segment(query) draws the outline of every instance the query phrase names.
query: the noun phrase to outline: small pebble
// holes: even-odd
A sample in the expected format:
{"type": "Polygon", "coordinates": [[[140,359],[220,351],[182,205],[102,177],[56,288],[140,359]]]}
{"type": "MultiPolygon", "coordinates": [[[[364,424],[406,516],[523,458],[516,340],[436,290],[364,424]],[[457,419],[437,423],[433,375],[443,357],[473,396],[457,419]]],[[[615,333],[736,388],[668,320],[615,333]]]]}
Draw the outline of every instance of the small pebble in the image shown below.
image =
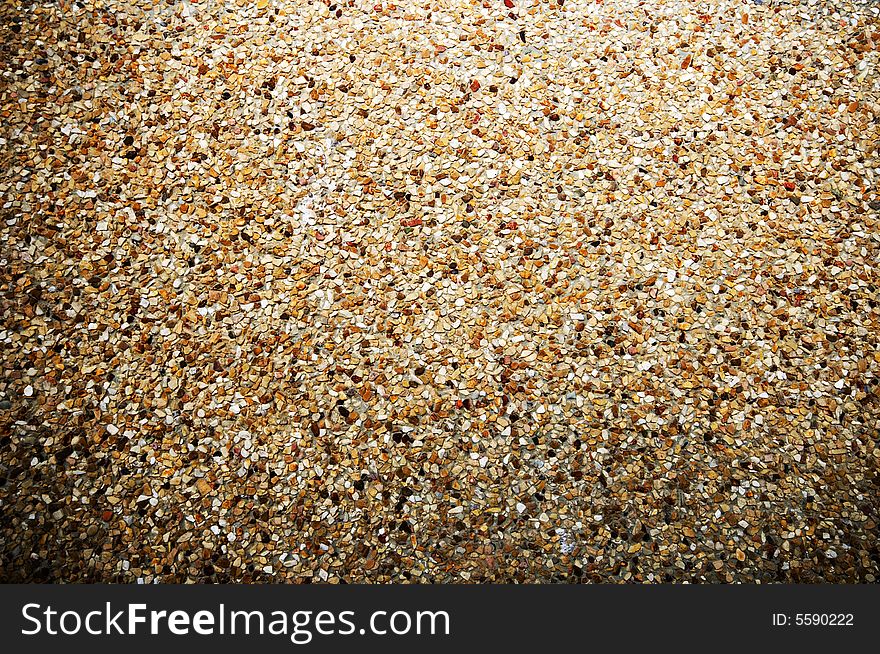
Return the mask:
{"type": "Polygon", "coordinates": [[[656,0],[340,3],[246,0],[192,3],[106,0],[95,2],[3,3],[4,73],[0,104],[2,295],[0,402],[0,567],[11,582],[231,583],[498,582],[875,583],[878,576],[880,380],[880,149],[880,12],[876,3],[839,0],[776,2],[656,0]]]}

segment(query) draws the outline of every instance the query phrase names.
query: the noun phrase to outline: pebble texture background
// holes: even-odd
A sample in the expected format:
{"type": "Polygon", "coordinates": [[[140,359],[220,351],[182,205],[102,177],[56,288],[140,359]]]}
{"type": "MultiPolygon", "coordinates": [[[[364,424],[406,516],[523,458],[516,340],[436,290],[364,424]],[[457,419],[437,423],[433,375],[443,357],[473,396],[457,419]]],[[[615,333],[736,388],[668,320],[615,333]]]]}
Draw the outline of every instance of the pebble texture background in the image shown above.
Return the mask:
{"type": "Polygon", "coordinates": [[[878,303],[880,95],[880,24],[876,4],[662,0],[212,1],[20,1],[0,8],[0,316],[0,576],[7,581],[549,582],[553,581],[874,582],[878,574],[880,307],[878,303]]]}

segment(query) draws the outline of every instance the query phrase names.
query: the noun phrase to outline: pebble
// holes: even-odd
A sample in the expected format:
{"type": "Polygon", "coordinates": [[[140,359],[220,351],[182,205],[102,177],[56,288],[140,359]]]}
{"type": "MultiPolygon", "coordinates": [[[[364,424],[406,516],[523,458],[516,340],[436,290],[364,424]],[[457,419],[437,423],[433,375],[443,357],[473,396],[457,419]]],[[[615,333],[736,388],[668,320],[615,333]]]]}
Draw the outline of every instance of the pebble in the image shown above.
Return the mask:
{"type": "Polygon", "coordinates": [[[878,6],[844,0],[752,3],[742,0],[566,0],[306,3],[283,0],[166,3],[108,0],[100,2],[3,4],[2,207],[0,447],[0,562],[7,581],[176,582],[874,582],[877,577],[880,333],[878,6]]]}

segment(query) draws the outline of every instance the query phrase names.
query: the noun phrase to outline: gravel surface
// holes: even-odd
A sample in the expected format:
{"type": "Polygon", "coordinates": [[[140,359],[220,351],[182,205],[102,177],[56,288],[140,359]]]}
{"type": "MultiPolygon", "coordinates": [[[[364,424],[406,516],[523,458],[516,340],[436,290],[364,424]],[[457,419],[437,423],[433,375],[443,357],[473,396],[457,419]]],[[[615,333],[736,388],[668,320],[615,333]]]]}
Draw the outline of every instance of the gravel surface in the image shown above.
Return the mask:
{"type": "Polygon", "coordinates": [[[0,578],[7,581],[622,582],[876,582],[879,568],[880,266],[880,24],[876,3],[655,0],[380,1],[3,2],[0,14],[0,578]]]}

